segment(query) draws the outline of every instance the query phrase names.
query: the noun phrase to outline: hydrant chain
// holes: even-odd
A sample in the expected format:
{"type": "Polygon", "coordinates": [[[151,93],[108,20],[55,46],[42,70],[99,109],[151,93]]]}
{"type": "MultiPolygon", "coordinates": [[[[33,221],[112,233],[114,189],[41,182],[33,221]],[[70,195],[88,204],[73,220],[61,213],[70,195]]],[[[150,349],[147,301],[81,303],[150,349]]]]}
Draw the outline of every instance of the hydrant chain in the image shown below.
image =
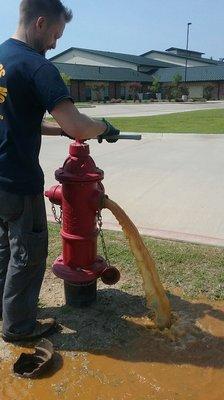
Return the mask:
{"type": "Polygon", "coordinates": [[[58,218],[57,213],[57,212],[54,204],[52,202],[52,211],[55,221],[61,225],[62,223],[62,208],[60,205],[60,214],[58,218]]]}
{"type": "Polygon", "coordinates": [[[102,220],[102,216],[100,210],[98,210],[97,214],[98,222],[99,232],[101,240],[102,247],[106,262],[107,262],[108,266],[110,266],[110,262],[109,259],[106,245],[105,241],[102,227],[103,223],[102,220]]]}

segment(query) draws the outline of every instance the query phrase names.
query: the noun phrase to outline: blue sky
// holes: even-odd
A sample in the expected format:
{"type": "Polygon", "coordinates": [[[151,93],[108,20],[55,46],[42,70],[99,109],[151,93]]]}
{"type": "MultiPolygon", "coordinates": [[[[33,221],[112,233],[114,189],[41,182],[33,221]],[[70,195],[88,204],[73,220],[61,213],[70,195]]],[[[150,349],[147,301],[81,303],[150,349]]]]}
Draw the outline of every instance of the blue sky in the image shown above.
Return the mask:
{"type": "MultiPolygon", "coordinates": [[[[95,49],[136,54],[140,54],[152,49],[163,50],[171,46],[186,47],[186,28],[187,22],[191,22],[189,49],[205,52],[205,56],[215,58],[224,57],[224,0],[64,0],[64,4],[72,8],[75,16],[72,22],[67,26],[63,38],[59,41],[56,51],[48,52],[48,58],[72,46],[95,49]]],[[[7,0],[1,8],[0,42],[4,41],[14,32],[18,17],[19,0],[7,0]]]]}

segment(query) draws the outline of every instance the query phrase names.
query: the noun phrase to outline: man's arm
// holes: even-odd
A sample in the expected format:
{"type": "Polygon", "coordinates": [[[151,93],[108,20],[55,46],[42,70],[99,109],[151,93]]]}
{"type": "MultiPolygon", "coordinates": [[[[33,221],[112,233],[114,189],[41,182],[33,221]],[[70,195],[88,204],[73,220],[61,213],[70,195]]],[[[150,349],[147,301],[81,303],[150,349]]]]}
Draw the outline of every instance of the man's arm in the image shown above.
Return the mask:
{"type": "Polygon", "coordinates": [[[58,123],[54,122],[46,121],[44,119],[41,125],[41,131],[42,135],[55,136],[60,136],[62,134],[62,130],[58,123]]]}
{"type": "MultiPolygon", "coordinates": [[[[64,132],[69,136],[78,139],[82,140],[86,139],[95,138],[99,135],[105,132],[107,128],[107,126],[104,122],[92,119],[85,115],[79,112],[79,111],[70,100],[63,100],[55,106],[55,107],[51,112],[51,114],[56,121],[64,132]]],[[[53,132],[57,132],[57,129],[56,130],[53,132]]]]}

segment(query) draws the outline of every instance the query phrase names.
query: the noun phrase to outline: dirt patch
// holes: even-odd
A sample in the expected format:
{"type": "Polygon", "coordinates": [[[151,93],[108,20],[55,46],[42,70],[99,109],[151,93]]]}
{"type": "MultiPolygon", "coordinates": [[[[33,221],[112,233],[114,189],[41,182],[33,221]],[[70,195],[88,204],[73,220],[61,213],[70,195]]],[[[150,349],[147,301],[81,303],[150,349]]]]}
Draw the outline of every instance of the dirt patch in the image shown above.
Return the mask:
{"type": "MultiPolygon", "coordinates": [[[[61,325],[61,332],[53,337],[55,346],[61,350],[70,350],[86,351],[108,349],[117,346],[129,345],[131,341],[143,336],[155,336],[166,342],[171,348],[174,347],[186,348],[191,341],[199,340],[203,343],[205,348],[209,343],[215,347],[224,345],[222,337],[220,340],[213,336],[208,325],[203,328],[200,321],[205,318],[210,318],[214,323],[214,327],[216,321],[223,323],[224,318],[222,302],[195,301],[195,302],[183,299],[178,291],[172,293],[168,292],[168,296],[172,306],[173,314],[173,324],[170,330],[159,331],[154,325],[152,321],[153,313],[147,308],[143,291],[139,283],[138,291],[130,287],[126,290],[119,290],[124,287],[125,276],[114,288],[107,288],[99,279],[98,284],[97,301],[87,308],[81,308],[75,309],[64,304],[64,293],[63,282],[54,276],[48,268],[45,278],[40,299],[41,306],[39,313],[42,317],[49,316],[55,317],[61,325]]],[[[223,336],[224,334],[224,324],[223,326],[223,336]]]]}
{"type": "Polygon", "coordinates": [[[13,362],[24,349],[0,342],[0,371],[2,378],[0,385],[0,399],[7,400],[36,400],[40,398],[55,400],[57,399],[70,400],[80,399],[85,400],[148,400],[219,400],[224,397],[224,322],[224,302],[190,301],[182,298],[179,292],[168,293],[173,312],[173,324],[170,330],[159,331],[153,324],[150,311],[146,307],[144,295],[140,284],[138,290],[130,288],[121,290],[124,285],[125,277],[112,289],[99,282],[97,302],[88,308],[76,309],[64,305],[63,282],[53,276],[51,271],[47,270],[41,294],[39,316],[44,317],[56,317],[61,326],[61,331],[54,334],[51,339],[58,353],[54,368],[45,379],[37,381],[23,380],[14,377],[11,371],[13,362]]]}

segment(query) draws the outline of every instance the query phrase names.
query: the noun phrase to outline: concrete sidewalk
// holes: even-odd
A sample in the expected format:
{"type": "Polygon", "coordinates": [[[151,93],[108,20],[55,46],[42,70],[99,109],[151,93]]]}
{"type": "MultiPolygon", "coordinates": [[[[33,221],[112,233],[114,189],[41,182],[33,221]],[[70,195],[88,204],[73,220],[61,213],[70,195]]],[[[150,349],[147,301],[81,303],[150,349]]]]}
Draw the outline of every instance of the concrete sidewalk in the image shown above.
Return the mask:
{"type": "MultiPolygon", "coordinates": [[[[144,134],[142,141],[120,141],[115,144],[104,143],[100,145],[95,141],[90,141],[91,154],[98,166],[105,171],[104,185],[106,189],[106,193],[122,207],[137,226],[141,233],[157,237],[224,246],[224,240],[224,135],[176,134],[144,134]]],[[[67,154],[69,140],[62,138],[55,138],[45,137],[43,141],[41,156],[41,162],[46,176],[46,189],[54,184],[54,170],[61,166],[67,154]]],[[[104,210],[104,228],[119,229],[119,226],[112,215],[104,210]]],[[[49,218],[52,216],[49,203],[47,199],[47,210],[49,218]]]]}

